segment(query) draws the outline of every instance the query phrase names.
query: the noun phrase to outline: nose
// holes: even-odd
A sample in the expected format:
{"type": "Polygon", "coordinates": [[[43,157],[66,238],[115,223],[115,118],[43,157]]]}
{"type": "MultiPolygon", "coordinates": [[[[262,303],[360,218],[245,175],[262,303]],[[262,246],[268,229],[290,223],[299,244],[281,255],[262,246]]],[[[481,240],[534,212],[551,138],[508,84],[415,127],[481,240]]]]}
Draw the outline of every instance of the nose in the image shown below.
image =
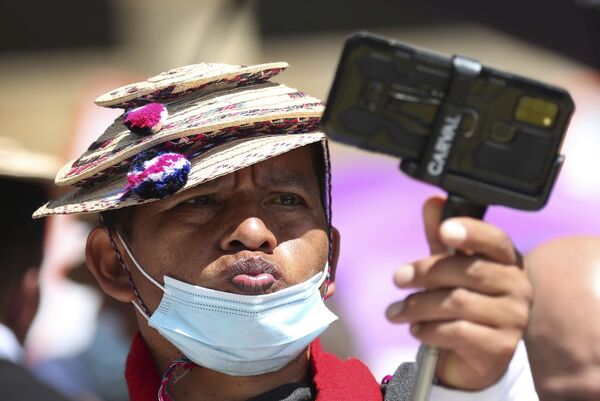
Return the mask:
{"type": "Polygon", "coordinates": [[[224,251],[233,252],[244,250],[259,251],[266,253],[272,253],[277,245],[277,241],[275,235],[265,224],[263,220],[257,217],[248,217],[238,224],[230,234],[225,235],[221,242],[221,246],[224,251]]]}

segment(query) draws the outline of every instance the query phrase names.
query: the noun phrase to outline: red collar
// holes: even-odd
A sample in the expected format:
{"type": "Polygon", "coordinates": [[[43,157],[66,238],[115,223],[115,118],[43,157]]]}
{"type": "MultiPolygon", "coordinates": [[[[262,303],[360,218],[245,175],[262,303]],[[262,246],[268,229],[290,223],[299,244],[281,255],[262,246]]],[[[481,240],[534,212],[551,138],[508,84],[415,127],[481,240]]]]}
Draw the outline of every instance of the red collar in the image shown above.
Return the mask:
{"type": "Polygon", "coordinates": [[[343,361],[336,356],[330,353],[324,352],[318,339],[311,344],[311,363],[313,374],[313,380],[317,389],[317,397],[316,401],[382,401],[382,394],[380,386],[375,379],[367,366],[354,357],[343,361]]]}
{"type": "MultiPolygon", "coordinates": [[[[334,355],[323,351],[318,339],[311,344],[310,353],[311,363],[313,374],[313,380],[317,390],[317,401],[383,401],[380,387],[367,367],[357,359],[353,358],[343,361],[334,355]]],[[[127,359],[125,373],[131,401],[156,401],[160,383],[160,375],[155,366],[152,355],[142,338],[141,334],[137,333],[133,340],[131,349],[127,359]]]]}

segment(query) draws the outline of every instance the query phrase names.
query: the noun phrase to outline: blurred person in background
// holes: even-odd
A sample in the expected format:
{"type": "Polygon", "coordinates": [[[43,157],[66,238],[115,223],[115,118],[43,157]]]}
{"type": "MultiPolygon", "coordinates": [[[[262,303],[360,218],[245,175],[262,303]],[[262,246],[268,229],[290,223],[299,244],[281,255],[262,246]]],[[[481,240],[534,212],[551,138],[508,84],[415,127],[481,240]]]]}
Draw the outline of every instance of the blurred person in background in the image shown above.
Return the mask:
{"type": "Polygon", "coordinates": [[[115,300],[111,297],[100,291],[95,280],[83,262],[68,270],[67,275],[68,279],[78,284],[83,285],[98,294],[101,299],[100,309],[97,316],[96,328],[89,344],[81,351],[74,355],[65,357],[46,359],[33,366],[34,373],[46,383],[75,401],[125,401],[129,399],[124,376],[125,360],[133,335],[137,330],[137,326],[134,313],[129,306],[115,300]]]}
{"type": "Polygon", "coordinates": [[[535,298],[532,308],[530,322],[525,337],[535,385],[541,401],[600,401],[600,237],[580,236],[560,238],[543,244],[526,255],[526,265],[534,288],[535,298]]]}
{"type": "Polygon", "coordinates": [[[43,256],[45,221],[30,219],[31,214],[48,195],[48,185],[58,166],[56,161],[50,157],[26,151],[14,141],[7,138],[0,138],[0,264],[0,398],[4,401],[29,401],[33,400],[56,401],[65,401],[66,399],[34,377],[24,366],[25,353],[23,346],[29,329],[37,311],[40,297],[39,280],[39,270],[43,256]]]}

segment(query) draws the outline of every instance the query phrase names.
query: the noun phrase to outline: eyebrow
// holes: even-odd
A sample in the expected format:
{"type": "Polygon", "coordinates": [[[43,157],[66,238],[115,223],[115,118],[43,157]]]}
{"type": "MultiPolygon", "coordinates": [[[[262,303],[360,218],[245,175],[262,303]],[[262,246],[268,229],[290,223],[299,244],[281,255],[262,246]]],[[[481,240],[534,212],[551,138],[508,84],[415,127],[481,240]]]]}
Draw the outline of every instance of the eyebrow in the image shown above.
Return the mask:
{"type": "Polygon", "coordinates": [[[219,177],[218,177],[202,183],[196,186],[195,188],[200,189],[201,189],[205,188],[210,190],[220,186],[221,185],[222,185],[223,178],[227,176],[221,176],[219,177]]]}
{"type": "Polygon", "coordinates": [[[292,173],[280,173],[282,174],[272,175],[269,179],[267,183],[275,187],[294,188],[300,189],[307,190],[311,192],[317,192],[318,190],[318,184],[316,179],[314,184],[317,184],[313,186],[309,184],[309,181],[306,176],[300,174],[292,173]]]}
{"type": "MultiPolygon", "coordinates": [[[[291,172],[280,172],[269,177],[266,183],[268,185],[277,188],[291,188],[315,193],[319,191],[318,184],[318,180],[315,181],[314,189],[309,183],[309,179],[304,175],[291,172]]],[[[202,192],[216,190],[222,185],[223,177],[225,176],[222,176],[198,185],[194,188],[190,189],[190,191],[202,192]]]]}

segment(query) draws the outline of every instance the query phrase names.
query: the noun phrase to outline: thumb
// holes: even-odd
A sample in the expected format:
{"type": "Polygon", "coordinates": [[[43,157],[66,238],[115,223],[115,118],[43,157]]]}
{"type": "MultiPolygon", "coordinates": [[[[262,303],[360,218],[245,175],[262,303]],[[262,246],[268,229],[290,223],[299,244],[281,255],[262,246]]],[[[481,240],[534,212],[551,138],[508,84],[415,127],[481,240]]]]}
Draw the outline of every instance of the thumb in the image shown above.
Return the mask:
{"type": "Polygon", "coordinates": [[[423,206],[423,216],[425,232],[431,254],[447,253],[447,246],[442,243],[439,236],[439,231],[443,209],[446,201],[443,197],[435,196],[428,199],[423,206]]]}

